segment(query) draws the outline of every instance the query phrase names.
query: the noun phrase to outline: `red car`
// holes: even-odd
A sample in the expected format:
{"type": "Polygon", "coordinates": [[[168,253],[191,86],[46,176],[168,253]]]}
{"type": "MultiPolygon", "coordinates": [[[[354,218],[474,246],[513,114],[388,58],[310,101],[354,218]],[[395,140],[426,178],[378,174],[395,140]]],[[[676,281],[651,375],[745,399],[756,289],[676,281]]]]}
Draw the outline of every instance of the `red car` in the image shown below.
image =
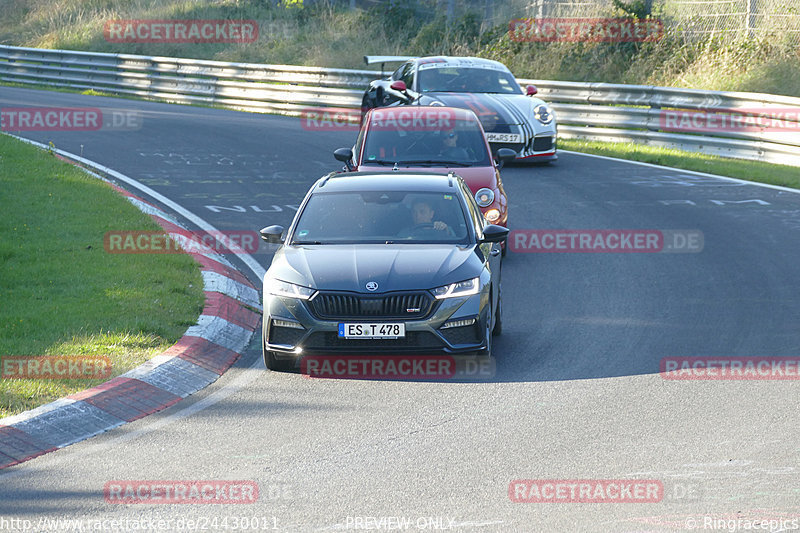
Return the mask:
{"type": "Polygon", "coordinates": [[[452,171],[461,176],[470,188],[486,219],[493,224],[507,226],[507,198],[504,191],[499,171],[503,162],[514,160],[517,154],[512,150],[505,148],[498,150],[497,162],[493,157],[483,129],[476,115],[470,110],[441,106],[403,106],[371,109],[366,113],[354,149],[341,148],[333,152],[336,158],[345,163],[348,171],[386,169],[440,172],[452,171]]]}

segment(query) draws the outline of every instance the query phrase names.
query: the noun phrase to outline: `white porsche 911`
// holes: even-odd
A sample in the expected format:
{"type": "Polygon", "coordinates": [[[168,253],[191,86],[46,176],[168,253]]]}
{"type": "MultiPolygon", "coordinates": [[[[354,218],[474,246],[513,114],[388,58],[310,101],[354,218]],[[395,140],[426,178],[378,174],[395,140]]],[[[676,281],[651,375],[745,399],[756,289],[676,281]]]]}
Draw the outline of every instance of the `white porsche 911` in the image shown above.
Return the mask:
{"type": "Polygon", "coordinates": [[[417,58],[390,56],[365,56],[366,64],[404,62],[389,78],[372,81],[365,93],[362,102],[362,114],[371,108],[398,105],[439,105],[470,109],[478,116],[494,153],[500,148],[509,148],[516,151],[518,161],[552,161],[557,159],[556,147],[557,133],[555,113],[545,102],[535,97],[537,89],[530,84],[524,92],[508,68],[496,61],[473,57],[440,56],[417,58]]]}

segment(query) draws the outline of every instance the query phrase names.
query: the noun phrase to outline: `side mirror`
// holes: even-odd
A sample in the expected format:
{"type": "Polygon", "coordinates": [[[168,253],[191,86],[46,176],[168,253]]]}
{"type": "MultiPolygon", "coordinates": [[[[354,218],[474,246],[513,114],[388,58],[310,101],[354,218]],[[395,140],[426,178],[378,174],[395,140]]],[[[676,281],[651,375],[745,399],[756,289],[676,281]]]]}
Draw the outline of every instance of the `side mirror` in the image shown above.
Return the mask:
{"type": "Polygon", "coordinates": [[[412,102],[417,96],[413,93],[409,94],[408,88],[404,81],[398,80],[391,83],[390,88],[394,91],[400,94],[401,98],[407,103],[412,102]]]}
{"type": "Polygon", "coordinates": [[[284,227],[279,225],[273,225],[268,227],[262,228],[259,233],[261,237],[265,242],[273,244],[279,244],[283,242],[283,237],[284,227]]]}
{"type": "Polygon", "coordinates": [[[334,151],[334,157],[338,160],[345,163],[346,167],[348,171],[352,171],[352,163],[353,153],[352,149],[348,148],[340,148],[334,151]]]}
{"type": "Polygon", "coordinates": [[[490,224],[485,227],[483,232],[484,236],[481,242],[488,243],[501,242],[506,240],[509,233],[509,229],[498,225],[490,224]]]}
{"type": "Polygon", "coordinates": [[[390,88],[395,91],[403,93],[407,91],[407,87],[404,81],[400,80],[398,80],[391,83],[390,88]]]}
{"type": "Polygon", "coordinates": [[[507,148],[501,148],[497,150],[496,157],[497,162],[498,160],[498,167],[501,168],[505,163],[510,162],[516,160],[517,154],[514,150],[507,148]]]}
{"type": "Polygon", "coordinates": [[[527,85],[526,90],[526,95],[528,96],[532,96],[537,94],[538,93],[538,89],[533,85],[527,85]]]}

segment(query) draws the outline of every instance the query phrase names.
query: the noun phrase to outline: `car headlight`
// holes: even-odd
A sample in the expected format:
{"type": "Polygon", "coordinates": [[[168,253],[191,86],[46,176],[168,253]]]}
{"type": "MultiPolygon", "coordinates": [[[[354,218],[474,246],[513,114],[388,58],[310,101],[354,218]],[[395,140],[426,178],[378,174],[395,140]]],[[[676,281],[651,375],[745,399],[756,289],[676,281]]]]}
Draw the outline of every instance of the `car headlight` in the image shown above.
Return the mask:
{"type": "Polygon", "coordinates": [[[306,300],[310,298],[315,293],[314,289],[309,288],[275,279],[270,279],[265,284],[265,291],[273,295],[306,300]]]}
{"type": "Polygon", "coordinates": [[[484,216],[488,222],[495,223],[500,217],[500,211],[497,209],[490,209],[484,213],[484,216]]]}
{"type": "Polygon", "coordinates": [[[477,204],[481,207],[486,207],[492,204],[495,197],[494,193],[491,189],[487,188],[481,188],[475,193],[475,197],[477,204]]]}
{"type": "Polygon", "coordinates": [[[544,124],[548,124],[552,122],[554,117],[552,112],[549,107],[545,104],[541,104],[536,106],[534,110],[534,116],[540,123],[544,124]]]}
{"type": "Polygon", "coordinates": [[[451,284],[436,288],[432,291],[436,299],[442,299],[466,296],[477,294],[479,291],[479,282],[480,278],[477,277],[472,279],[451,284]]]}

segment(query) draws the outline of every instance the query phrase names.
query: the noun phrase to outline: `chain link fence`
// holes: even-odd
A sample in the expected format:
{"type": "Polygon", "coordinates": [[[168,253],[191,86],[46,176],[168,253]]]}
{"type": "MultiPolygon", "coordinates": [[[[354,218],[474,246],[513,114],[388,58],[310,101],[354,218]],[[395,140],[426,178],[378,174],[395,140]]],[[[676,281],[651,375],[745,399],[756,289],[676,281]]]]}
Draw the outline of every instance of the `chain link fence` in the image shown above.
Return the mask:
{"type": "MultiPolygon", "coordinates": [[[[661,19],[667,30],[689,38],[706,36],[711,34],[726,37],[762,37],[786,36],[796,44],[800,39],[800,4],[795,0],[643,0],[643,5],[652,15],[661,19]]],[[[524,8],[527,17],[594,17],[607,16],[615,10],[612,0],[529,0],[524,8]]],[[[624,4],[634,4],[623,0],[624,4]]]]}
{"type": "MultiPolygon", "coordinates": [[[[800,2],[796,0],[638,0],[621,0],[621,4],[634,5],[638,3],[664,23],[665,32],[691,40],[712,36],[724,38],[783,38],[794,44],[800,43],[800,2]]],[[[384,7],[400,5],[413,5],[418,9],[433,11],[432,15],[444,15],[450,20],[456,19],[468,13],[476,14],[482,18],[484,27],[492,27],[508,23],[515,18],[581,18],[619,16],[623,13],[615,8],[613,0],[368,0],[304,0],[308,3],[330,2],[355,8],[384,7]]]]}

